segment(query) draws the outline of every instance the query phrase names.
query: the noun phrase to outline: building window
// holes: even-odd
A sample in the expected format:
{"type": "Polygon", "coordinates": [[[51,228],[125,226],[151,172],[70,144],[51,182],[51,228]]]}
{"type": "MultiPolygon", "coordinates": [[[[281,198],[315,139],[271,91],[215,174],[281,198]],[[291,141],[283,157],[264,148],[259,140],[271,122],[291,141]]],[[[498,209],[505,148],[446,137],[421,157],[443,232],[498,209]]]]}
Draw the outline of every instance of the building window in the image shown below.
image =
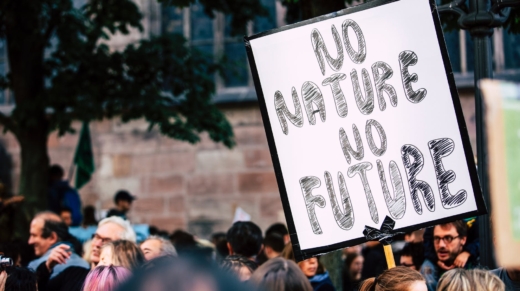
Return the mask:
{"type": "MultiPolygon", "coordinates": [[[[230,17],[217,13],[214,18],[209,17],[204,13],[203,6],[198,3],[187,8],[181,9],[175,7],[165,6],[162,9],[162,15],[161,22],[162,33],[169,34],[178,33],[183,34],[191,46],[198,49],[203,52],[214,56],[215,60],[225,60],[228,65],[222,76],[216,74],[215,79],[217,90],[250,87],[253,85],[243,41],[243,36],[235,36],[231,35],[230,22],[230,17]]],[[[269,16],[255,19],[247,28],[249,35],[255,33],[271,29],[276,27],[276,0],[261,0],[263,5],[268,9],[269,16]]]]}

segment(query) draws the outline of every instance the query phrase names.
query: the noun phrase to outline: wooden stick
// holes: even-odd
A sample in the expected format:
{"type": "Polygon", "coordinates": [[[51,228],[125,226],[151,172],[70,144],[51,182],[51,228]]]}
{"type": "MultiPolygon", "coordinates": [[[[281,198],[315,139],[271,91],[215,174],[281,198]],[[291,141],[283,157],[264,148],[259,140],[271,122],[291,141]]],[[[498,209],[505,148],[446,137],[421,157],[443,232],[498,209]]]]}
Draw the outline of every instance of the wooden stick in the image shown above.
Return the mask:
{"type": "Polygon", "coordinates": [[[384,250],[387,263],[389,269],[396,267],[391,245],[384,245],[384,250]]]}

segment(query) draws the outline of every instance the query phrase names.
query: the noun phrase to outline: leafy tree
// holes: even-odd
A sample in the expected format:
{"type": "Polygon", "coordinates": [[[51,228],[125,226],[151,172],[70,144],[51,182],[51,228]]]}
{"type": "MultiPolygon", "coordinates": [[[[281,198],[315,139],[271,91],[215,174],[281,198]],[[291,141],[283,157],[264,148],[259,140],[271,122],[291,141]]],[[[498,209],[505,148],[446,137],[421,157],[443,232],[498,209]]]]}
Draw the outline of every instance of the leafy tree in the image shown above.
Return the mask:
{"type": "MultiPolygon", "coordinates": [[[[211,139],[232,148],[234,142],[232,128],[224,116],[211,101],[215,86],[212,75],[221,67],[210,58],[190,47],[181,35],[153,37],[128,46],[122,51],[113,52],[102,42],[117,32],[128,34],[130,28],[142,29],[140,22],[143,16],[132,0],[88,0],[82,7],[76,7],[72,0],[1,0],[0,5],[0,40],[6,41],[9,66],[9,74],[0,77],[0,89],[9,89],[13,93],[16,106],[10,115],[0,114],[0,123],[5,130],[13,133],[21,147],[21,164],[20,191],[26,198],[16,220],[24,223],[16,227],[19,236],[26,236],[28,223],[35,213],[44,209],[47,202],[49,157],[47,151],[47,141],[50,133],[57,130],[61,134],[73,131],[71,125],[74,120],[88,121],[119,117],[123,122],[143,118],[149,122],[150,128],[156,128],[169,137],[194,143],[199,140],[199,133],[208,132],[211,139]]],[[[247,22],[260,15],[265,15],[266,11],[259,0],[199,0],[208,15],[220,12],[230,15],[233,33],[244,33],[247,22]]],[[[162,4],[183,7],[193,4],[197,0],[163,0],[162,4]]]]}

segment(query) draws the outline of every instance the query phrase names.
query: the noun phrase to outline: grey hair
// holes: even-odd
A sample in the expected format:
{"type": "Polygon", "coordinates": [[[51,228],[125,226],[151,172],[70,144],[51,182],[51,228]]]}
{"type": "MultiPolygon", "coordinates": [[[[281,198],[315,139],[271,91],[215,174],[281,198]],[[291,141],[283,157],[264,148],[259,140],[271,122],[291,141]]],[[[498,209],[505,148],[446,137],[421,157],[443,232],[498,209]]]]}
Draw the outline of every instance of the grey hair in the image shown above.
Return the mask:
{"type": "Polygon", "coordinates": [[[131,242],[136,243],[136,234],[128,220],[125,220],[120,217],[116,216],[112,216],[104,219],[99,222],[98,227],[100,227],[105,224],[112,223],[116,224],[122,227],[124,230],[120,233],[119,240],[126,240],[131,242]]]}
{"type": "Polygon", "coordinates": [[[160,236],[155,235],[151,235],[144,241],[143,242],[151,240],[156,240],[161,242],[160,252],[160,256],[168,256],[166,255],[173,256],[178,256],[178,255],[175,248],[171,242],[171,241],[164,238],[160,236]]]}

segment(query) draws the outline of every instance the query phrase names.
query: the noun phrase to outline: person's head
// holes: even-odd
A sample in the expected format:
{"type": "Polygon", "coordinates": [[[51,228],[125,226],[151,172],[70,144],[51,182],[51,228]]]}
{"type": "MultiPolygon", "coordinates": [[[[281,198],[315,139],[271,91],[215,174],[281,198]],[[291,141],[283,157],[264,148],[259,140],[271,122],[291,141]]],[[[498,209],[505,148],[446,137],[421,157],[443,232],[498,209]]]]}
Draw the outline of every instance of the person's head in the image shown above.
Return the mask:
{"type": "Polygon", "coordinates": [[[83,225],[88,226],[93,225],[97,225],[98,223],[95,216],[96,210],[94,206],[88,205],[90,206],[85,206],[83,209],[83,225]]]}
{"type": "Polygon", "coordinates": [[[162,256],[170,255],[171,256],[177,256],[177,253],[172,243],[168,240],[162,237],[153,235],[148,237],[145,241],[141,243],[140,248],[143,253],[146,260],[148,261],[157,257],[162,256]]]}
{"type": "Polygon", "coordinates": [[[59,216],[52,212],[41,212],[35,216],[31,223],[30,228],[30,235],[28,243],[33,246],[35,255],[39,257],[46,253],[52,245],[62,240],[63,240],[64,236],[68,234],[68,227],[64,224],[59,216]]]}
{"type": "Polygon", "coordinates": [[[131,272],[127,269],[123,267],[117,266],[98,266],[89,272],[86,278],[83,286],[82,291],[114,291],[120,285],[131,277],[131,272]]]}
{"type": "Polygon", "coordinates": [[[256,270],[251,277],[250,281],[259,287],[264,290],[289,291],[312,291],[313,289],[309,281],[301,271],[295,262],[279,257],[267,261],[256,270]]]}
{"type": "Polygon", "coordinates": [[[237,255],[231,255],[223,259],[220,265],[223,270],[230,273],[234,274],[240,281],[248,281],[253,273],[258,267],[256,263],[243,256],[237,255]]]}
{"type": "Polygon", "coordinates": [[[252,222],[247,221],[247,222],[240,221],[234,223],[227,233],[228,248],[230,254],[236,254],[244,256],[249,258],[258,255],[262,247],[262,232],[260,228],[252,222]]]}
{"type": "Polygon", "coordinates": [[[353,281],[359,281],[361,278],[361,274],[362,272],[364,259],[363,256],[357,253],[351,253],[353,254],[348,254],[345,260],[345,266],[347,270],[347,274],[350,280],[353,281]]]}
{"type": "Polygon", "coordinates": [[[469,276],[471,280],[476,288],[473,290],[482,291],[505,291],[505,285],[503,281],[498,277],[494,274],[488,271],[479,269],[471,269],[473,270],[468,270],[469,276]]]}
{"type": "Polygon", "coordinates": [[[288,230],[286,226],[282,223],[275,223],[272,225],[266,230],[265,235],[266,237],[270,235],[271,234],[277,234],[283,237],[284,243],[284,244],[288,244],[290,242],[290,238],[288,230]]]}
{"type": "Polygon", "coordinates": [[[286,244],[282,252],[281,257],[285,258],[286,259],[290,260],[294,262],[296,262],[293,250],[292,244],[290,243],[288,244],[286,244]]]}
{"type": "Polygon", "coordinates": [[[125,212],[129,211],[131,207],[132,202],[135,200],[135,196],[131,195],[128,191],[124,190],[120,190],[115,194],[114,198],[114,202],[119,210],[125,212]]]}
{"type": "Polygon", "coordinates": [[[147,267],[138,272],[135,272],[133,278],[122,286],[120,290],[131,291],[167,291],[171,290],[182,291],[225,291],[229,290],[244,291],[251,289],[240,283],[235,277],[211,264],[204,260],[199,260],[186,256],[174,258],[167,256],[163,256],[152,260],[146,263],[147,267]]]}
{"type": "Polygon", "coordinates": [[[285,246],[284,237],[281,235],[277,233],[271,233],[267,235],[266,236],[264,240],[264,252],[267,258],[270,259],[280,256],[285,246]]]}
{"type": "Polygon", "coordinates": [[[414,270],[419,271],[422,264],[424,260],[424,247],[422,243],[407,243],[403,248],[401,252],[400,261],[400,265],[410,268],[414,270]]]}
{"type": "Polygon", "coordinates": [[[463,247],[466,243],[467,229],[467,224],[463,221],[459,220],[451,223],[436,225],[434,228],[434,234],[433,241],[438,260],[448,266],[452,265],[456,257],[463,251],[463,247]]]}
{"type": "Polygon", "coordinates": [[[217,259],[221,260],[222,259],[229,255],[229,251],[227,247],[227,244],[226,233],[220,232],[213,234],[211,238],[211,241],[215,246],[216,251],[217,255],[217,259]]]}
{"type": "Polygon", "coordinates": [[[316,274],[320,274],[324,272],[324,268],[323,267],[319,261],[319,257],[314,257],[298,262],[299,269],[300,268],[301,269],[305,276],[310,278],[311,277],[315,276],[316,274]]]}
{"type": "Polygon", "coordinates": [[[132,227],[129,222],[121,218],[116,216],[112,216],[104,219],[99,222],[98,227],[92,239],[91,246],[91,254],[90,261],[95,265],[99,262],[100,256],[101,247],[106,243],[118,240],[126,240],[135,243],[136,241],[136,235],[132,227]]]}
{"type": "Polygon", "coordinates": [[[170,240],[174,246],[179,255],[182,255],[190,252],[197,248],[197,243],[193,235],[183,230],[178,229],[174,231],[170,237],[170,240]]]}
{"type": "Polygon", "coordinates": [[[98,266],[101,265],[107,266],[112,265],[124,267],[130,270],[135,270],[143,264],[145,260],[144,256],[141,251],[134,242],[123,240],[116,240],[118,241],[111,242],[104,245],[102,247],[100,255],[100,260],[98,266]]]}
{"type": "Polygon", "coordinates": [[[479,269],[467,270],[461,268],[457,268],[448,271],[443,274],[438,283],[437,291],[452,291],[465,290],[488,291],[505,291],[505,284],[495,275],[488,271],[479,269]]]}
{"type": "MultiPolygon", "coordinates": [[[[385,271],[376,278],[369,278],[362,282],[359,291],[427,291],[426,283],[422,275],[418,272],[406,267],[401,266],[392,268],[385,271]]],[[[460,289],[464,291],[468,289],[460,289]]]]}
{"type": "Polygon", "coordinates": [[[5,284],[5,291],[38,291],[37,284],[37,278],[35,273],[28,269],[23,267],[6,267],[7,278],[5,284]]]}
{"type": "Polygon", "coordinates": [[[59,214],[62,220],[67,226],[71,226],[73,221],[72,220],[72,210],[68,207],[62,207],[59,214]]]}
{"type": "Polygon", "coordinates": [[[49,169],[49,179],[51,183],[53,182],[60,181],[62,180],[64,176],[64,172],[63,168],[59,165],[57,164],[53,164],[55,165],[51,165],[49,169]]]}

